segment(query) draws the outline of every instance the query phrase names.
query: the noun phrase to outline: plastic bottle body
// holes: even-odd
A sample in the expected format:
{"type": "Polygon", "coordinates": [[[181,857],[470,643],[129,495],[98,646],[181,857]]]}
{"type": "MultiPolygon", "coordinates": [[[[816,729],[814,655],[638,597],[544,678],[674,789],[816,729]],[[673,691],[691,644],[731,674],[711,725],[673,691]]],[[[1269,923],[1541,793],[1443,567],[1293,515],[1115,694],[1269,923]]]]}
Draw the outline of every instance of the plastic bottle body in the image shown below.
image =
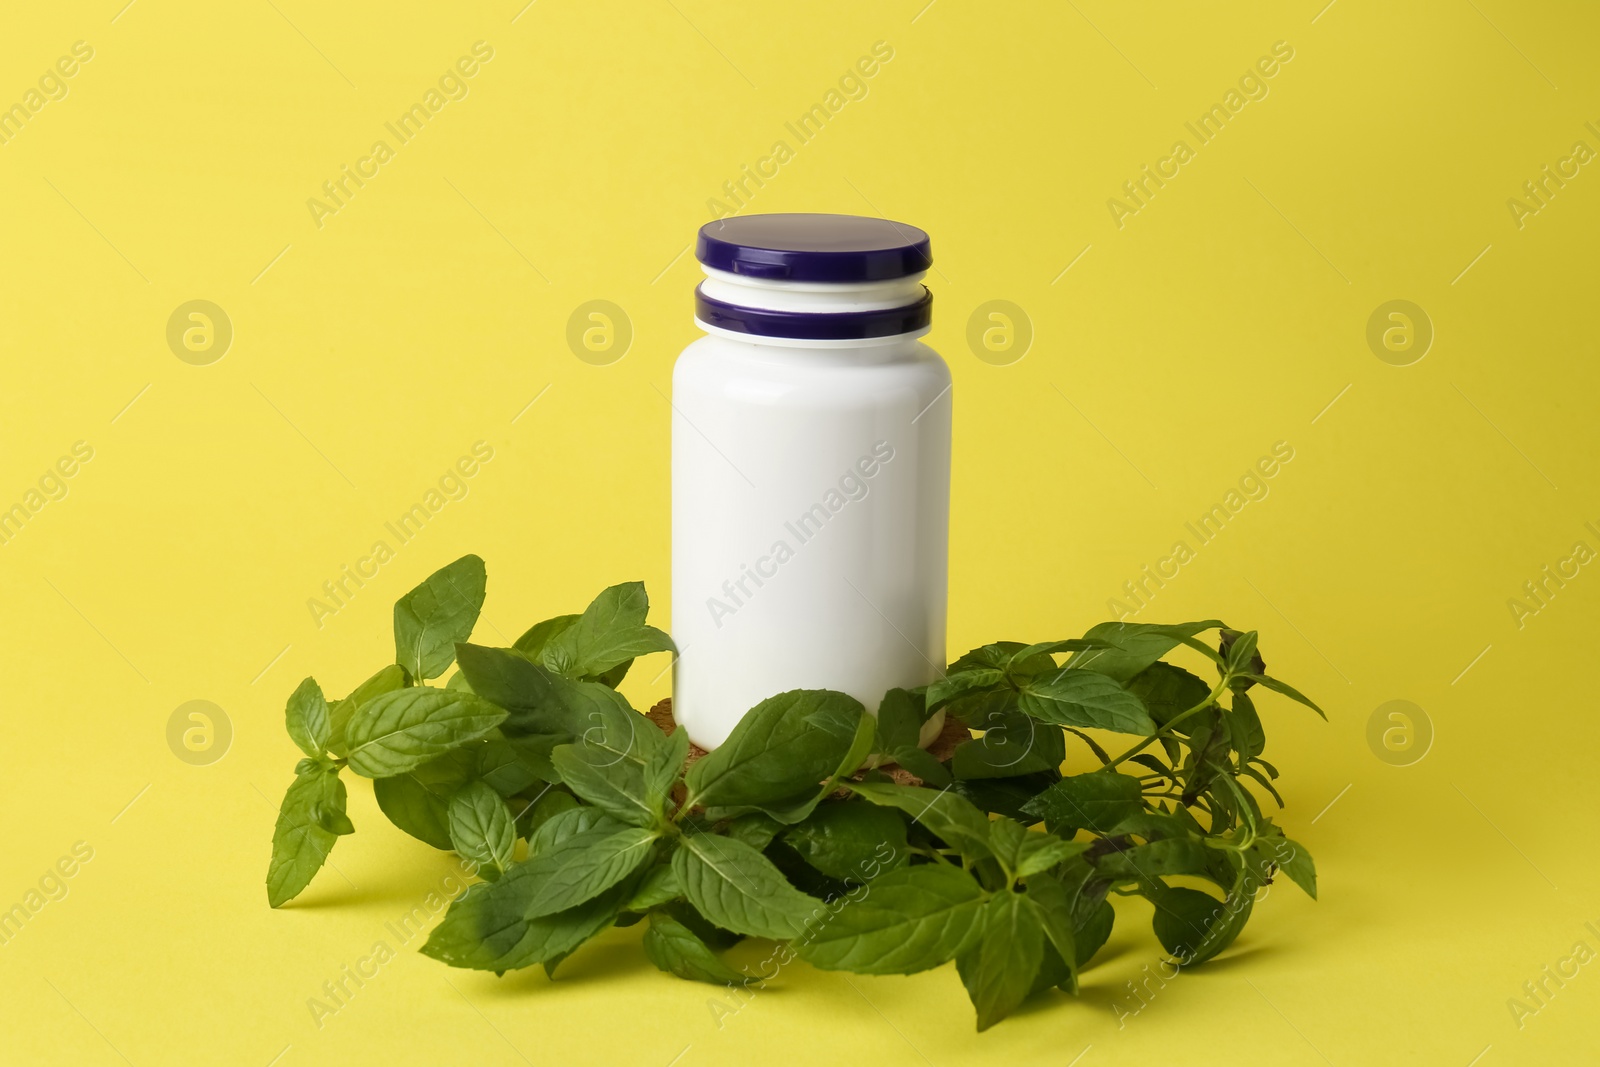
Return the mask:
{"type": "MultiPolygon", "coordinates": [[[[710,750],[722,742],[747,710],[763,699],[795,688],[828,688],[850,693],[874,712],[888,688],[924,685],[942,674],[945,656],[951,419],[950,372],[937,353],[911,336],[824,342],[747,338],[717,331],[691,344],[678,359],[673,376],[672,469],[672,632],[680,650],[674,676],[674,714],[695,743],[710,750]]],[[[771,287],[765,301],[828,303],[841,296],[857,306],[874,304],[874,292],[828,293],[829,287],[771,287]]]]}

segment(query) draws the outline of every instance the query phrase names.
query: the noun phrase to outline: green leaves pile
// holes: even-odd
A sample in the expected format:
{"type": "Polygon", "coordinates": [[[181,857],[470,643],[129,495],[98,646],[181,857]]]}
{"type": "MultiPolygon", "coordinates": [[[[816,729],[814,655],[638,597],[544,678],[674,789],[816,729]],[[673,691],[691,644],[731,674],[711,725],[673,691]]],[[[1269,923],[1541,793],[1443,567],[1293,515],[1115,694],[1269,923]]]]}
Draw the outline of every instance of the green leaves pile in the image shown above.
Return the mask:
{"type": "Polygon", "coordinates": [[[406,834],[467,859],[482,879],[454,902],[421,951],[452,966],[501,972],[539,964],[551,975],[565,958],[605,928],[646,923],[641,945],[652,964],[685,980],[756,986],[774,977],[735,969],[722,952],[746,936],[779,942],[767,962],[779,968],[797,956],[822,969],[906,975],[954,961],[984,1030],[1051,986],[1069,993],[1114,926],[1111,895],[1143,895],[1155,906],[1155,938],[1182,965],[1200,964],[1228,947],[1248,920],[1259,888],[1280,871],[1314,898],[1314,862],[1263,811],[1257,790],[1280,803],[1252,691],[1269,690],[1318,711],[1314,703],[1265,672],[1255,633],[1230,630],[1215,620],[1173,626],[1103,623],[1078,640],[989,644],[960,657],[934,685],[889,691],[874,714],[843,692],[792,690],[761,702],[718,749],[691,762],[688,737],[637,713],[615,689],[636,657],[674,649],[667,634],[645,623],[649,600],[639,582],[607,588],[583,613],[538,622],[507,649],[467,643],[485,597],[484,562],[470,555],[440,570],[395,605],[396,660],[332,704],[310,677],[288,698],[286,730],[304,754],[279,812],[266,885],[275,908],[308,885],[339,836],[350,833],[343,769],[371,779],[381,811],[406,834]],[[967,729],[943,758],[916,745],[924,724],[939,713],[967,729]],[[1163,659],[1180,648],[1209,663],[1214,683],[1163,659]],[[1117,733],[1136,740],[1115,756],[1104,746],[1117,733]]]}

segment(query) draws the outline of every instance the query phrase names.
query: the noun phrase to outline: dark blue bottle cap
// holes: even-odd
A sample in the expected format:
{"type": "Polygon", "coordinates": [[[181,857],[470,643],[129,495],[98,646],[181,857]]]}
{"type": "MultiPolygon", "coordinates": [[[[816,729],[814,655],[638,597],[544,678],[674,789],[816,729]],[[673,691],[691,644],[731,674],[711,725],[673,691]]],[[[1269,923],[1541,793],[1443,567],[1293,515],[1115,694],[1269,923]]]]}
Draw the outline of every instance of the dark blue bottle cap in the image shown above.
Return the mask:
{"type": "Polygon", "coordinates": [[[747,277],[802,282],[848,283],[890,280],[922,273],[932,265],[929,234],[916,227],[885,219],[822,213],[783,213],[732,217],[707,223],[699,229],[695,256],[705,267],[747,277]]]}
{"type": "Polygon", "coordinates": [[[703,325],[735,333],[802,340],[857,340],[904,335],[926,329],[931,323],[932,294],[924,287],[922,297],[913,303],[892,308],[829,313],[802,312],[759,309],[731,304],[708,297],[697,287],[695,293],[695,317],[703,325]]]}

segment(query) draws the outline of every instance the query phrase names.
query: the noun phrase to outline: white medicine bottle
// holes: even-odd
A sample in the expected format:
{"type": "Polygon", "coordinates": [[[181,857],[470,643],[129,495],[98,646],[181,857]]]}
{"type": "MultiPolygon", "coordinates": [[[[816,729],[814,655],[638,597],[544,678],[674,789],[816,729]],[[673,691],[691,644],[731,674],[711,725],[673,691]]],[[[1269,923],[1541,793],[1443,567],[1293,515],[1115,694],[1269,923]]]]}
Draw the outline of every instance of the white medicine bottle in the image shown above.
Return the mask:
{"type": "MultiPolygon", "coordinates": [[[[699,747],[714,749],[755,703],[788,690],[828,688],[849,693],[875,712],[887,689],[924,685],[941,675],[945,661],[952,379],[942,358],[919,340],[930,328],[932,295],[921,282],[931,263],[930,240],[921,229],[887,220],[828,214],[769,214],[723,219],[701,227],[695,251],[706,277],[696,291],[696,323],[708,335],[690,344],[675,362],[672,393],[672,632],[679,649],[674,678],[673,715],[699,747]]],[[[937,719],[924,726],[924,745],[939,731],[937,719]]]]}

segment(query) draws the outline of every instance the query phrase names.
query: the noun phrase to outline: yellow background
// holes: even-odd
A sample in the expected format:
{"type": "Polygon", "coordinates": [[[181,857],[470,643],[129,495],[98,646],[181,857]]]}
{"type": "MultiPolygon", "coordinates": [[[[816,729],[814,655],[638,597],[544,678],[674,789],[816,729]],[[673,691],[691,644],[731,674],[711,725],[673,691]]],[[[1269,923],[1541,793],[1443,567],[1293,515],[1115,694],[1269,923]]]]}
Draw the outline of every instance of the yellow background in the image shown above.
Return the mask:
{"type": "MultiPolygon", "coordinates": [[[[1506,202],[1600,124],[1596,15],[1587,5],[1476,0],[1225,5],[979,4],[956,0],[770,5],[692,0],[328,5],[292,0],[11,4],[0,33],[0,105],[19,99],[79,39],[95,54],[0,152],[5,417],[0,423],[0,507],[18,501],[77,440],[95,455],[1,551],[6,729],[0,907],[10,907],[80,840],[94,855],[0,952],[7,1063],[717,1063],[851,1059],[911,1063],[1554,1063],[1592,1058],[1600,966],[1585,967],[1519,1028],[1506,1002],[1600,928],[1593,662],[1600,580],[1585,568],[1520,629],[1506,602],[1600,524],[1593,317],[1600,176],[1592,162],[1519,229],[1506,202]],[[308,673],[340,695],[388,658],[391,602],[429,571],[470,550],[489,561],[489,601],[476,636],[495,644],[621,580],[646,579],[663,622],[668,601],[668,385],[673,355],[691,339],[692,238],[722,186],[784,139],[796,150],[748,209],[885,213],[934,235],[937,346],[956,377],[950,647],[1077,635],[1278,440],[1295,456],[1137,618],[1221,617],[1260,634],[1271,669],[1329,707],[1329,725],[1281,700],[1261,700],[1288,804],[1281,821],[1319,860],[1323,901],[1277,886],[1226,957],[1171,982],[1119,1029],[1130,981],[1159,957],[1141,904],[1122,902],[1117,931],[1077,1003],[1054,997],[979,1037],[954,971],[868,979],[793,967],[718,1028],[704,987],[660,976],[637,951],[638,930],[612,930],[548,980],[448,971],[385,931],[450,873],[451,860],[389,827],[361,782],[350,791],[357,831],[294,907],[269,912],[262,887],[274,810],[297,756],[281,729],[284,697],[308,673]],[[320,629],[305,605],[479,439],[495,458],[320,629]],[[480,39],[495,56],[347,205],[317,228],[306,204],[480,39]],[[1420,363],[1392,367],[1367,347],[1367,317],[1392,298],[1425,308],[1437,335],[1420,363]],[[235,339],[219,362],[190,366],[166,345],[167,317],[193,298],[225,308],[235,339]],[[572,309],[600,298],[626,309],[632,348],[608,367],[580,361],[565,342],[572,309]],[[1421,761],[1393,767],[1368,747],[1368,716],[1393,698],[1416,702],[1436,733],[1421,761]],[[190,766],[167,747],[168,717],[195,698],[224,708],[234,739],[220,762],[190,766]],[[996,298],[1024,308],[1035,337],[1022,360],[996,367],[968,348],[967,318],[996,298]],[[1184,131],[1280,40],[1295,54],[1210,145],[1184,131]],[[880,40],[895,54],[808,145],[784,130],[880,40]],[[1197,155],[1119,230],[1105,202],[1182,138],[1197,155]],[[319,1029],[306,1002],[382,939],[399,955],[319,1029]]],[[[667,693],[667,679],[643,664],[625,688],[640,706],[667,693]]]]}

